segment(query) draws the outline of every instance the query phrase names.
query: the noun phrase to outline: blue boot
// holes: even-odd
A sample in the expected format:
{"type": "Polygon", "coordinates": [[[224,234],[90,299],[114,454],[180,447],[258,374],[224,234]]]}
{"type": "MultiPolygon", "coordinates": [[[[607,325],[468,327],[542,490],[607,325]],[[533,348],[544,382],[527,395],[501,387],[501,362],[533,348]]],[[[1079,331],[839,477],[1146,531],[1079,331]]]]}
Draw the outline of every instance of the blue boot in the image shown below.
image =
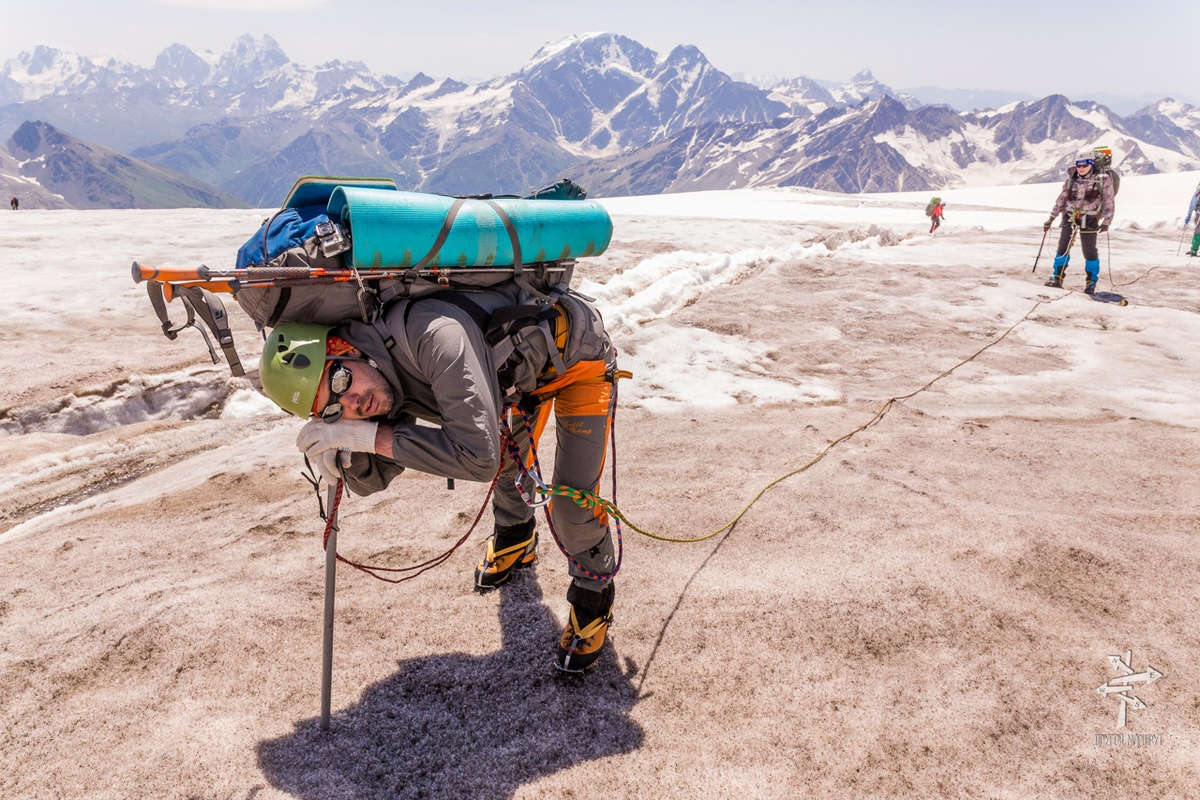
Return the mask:
{"type": "Polygon", "coordinates": [[[1070,258],[1070,254],[1056,255],[1053,264],[1053,277],[1043,285],[1056,288],[1062,288],[1063,275],[1070,258]]]}
{"type": "Polygon", "coordinates": [[[1084,292],[1089,295],[1094,294],[1099,274],[1099,259],[1094,260],[1089,260],[1085,261],[1085,266],[1086,280],[1084,292]]]}

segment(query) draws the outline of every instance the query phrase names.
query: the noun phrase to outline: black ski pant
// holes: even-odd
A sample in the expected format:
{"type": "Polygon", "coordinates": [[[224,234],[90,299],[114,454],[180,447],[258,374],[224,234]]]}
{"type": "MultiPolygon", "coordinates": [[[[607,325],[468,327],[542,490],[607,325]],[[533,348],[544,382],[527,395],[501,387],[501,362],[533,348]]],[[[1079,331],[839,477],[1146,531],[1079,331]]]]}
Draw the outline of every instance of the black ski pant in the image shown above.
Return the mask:
{"type": "MultiPolygon", "coordinates": [[[[1097,243],[1098,220],[1096,216],[1085,215],[1080,218],[1078,238],[1081,244],[1085,260],[1090,261],[1097,261],[1099,257],[1097,243]]],[[[1066,256],[1071,243],[1073,225],[1070,214],[1064,213],[1062,219],[1062,226],[1056,256],[1066,256]]]]}

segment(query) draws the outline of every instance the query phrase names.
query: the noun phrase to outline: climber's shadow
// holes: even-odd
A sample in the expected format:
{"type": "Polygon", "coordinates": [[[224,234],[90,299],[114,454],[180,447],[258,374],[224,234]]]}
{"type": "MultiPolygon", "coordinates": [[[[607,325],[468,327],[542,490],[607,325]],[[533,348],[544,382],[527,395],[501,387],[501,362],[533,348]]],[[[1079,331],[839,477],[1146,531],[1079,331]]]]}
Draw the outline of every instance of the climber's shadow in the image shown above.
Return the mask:
{"type": "MultiPolygon", "coordinates": [[[[551,665],[559,626],[544,605],[535,578],[526,572],[501,590],[502,648],[488,655],[443,654],[401,662],[399,672],[366,690],[360,702],[334,715],[330,731],[321,731],[317,719],[304,720],[289,736],[262,742],[258,748],[259,764],[274,787],[301,798],[452,797],[509,797],[523,784],[583,762],[630,751],[641,745],[643,731],[629,716],[637,697],[629,676],[622,673],[611,647],[582,682],[557,678],[551,665]]],[[[603,785],[585,793],[603,792],[603,785]]]]}

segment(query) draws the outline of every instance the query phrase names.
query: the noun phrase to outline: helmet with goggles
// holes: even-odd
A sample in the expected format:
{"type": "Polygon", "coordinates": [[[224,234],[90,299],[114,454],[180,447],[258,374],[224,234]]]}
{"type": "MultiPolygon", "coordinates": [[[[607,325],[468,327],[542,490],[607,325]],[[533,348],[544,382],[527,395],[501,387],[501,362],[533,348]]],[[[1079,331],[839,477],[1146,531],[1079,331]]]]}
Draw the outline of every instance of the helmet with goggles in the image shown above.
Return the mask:
{"type": "Polygon", "coordinates": [[[267,336],[260,363],[260,377],[264,394],[284,410],[303,418],[310,416],[326,363],[326,343],[331,327],[306,322],[285,322],[273,329],[267,336]]]}
{"type": "Polygon", "coordinates": [[[1087,149],[1078,152],[1075,158],[1074,164],[1077,166],[1083,165],[1094,166],[1096,158],[1095,150],[1087,149]]]}

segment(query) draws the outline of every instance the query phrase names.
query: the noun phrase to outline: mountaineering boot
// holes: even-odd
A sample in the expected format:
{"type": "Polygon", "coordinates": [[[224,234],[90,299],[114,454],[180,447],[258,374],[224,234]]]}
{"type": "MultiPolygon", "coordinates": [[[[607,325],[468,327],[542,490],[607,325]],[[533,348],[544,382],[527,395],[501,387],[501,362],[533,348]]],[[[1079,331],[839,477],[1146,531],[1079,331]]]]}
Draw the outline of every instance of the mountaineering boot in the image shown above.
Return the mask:
{"type": "Polygon", "coordinates": [[[558,648],[556,667],[563,672],[579,674],[593,665],[603,652],[608,627],[612,621],[612,612],[615,596],[615,585],[610,581],[601,591],[590,591],[572,583],[567,593],[570,610],[569,622],[562,632],[558,648]]]}
{"type": "Polygon", "coordinates": [[[475,589],[479,592],[485,592],[497,587],[510,579],[514,570],[533,565],[537,559],[536,548],[537,544],[536,521],[532,518],[525,522],[510,526],[495,525],[493,536],[488,538],[484,557],[475,570],[475,589]]]}
{"type": "Polygon", "coordinates": [[[1062,282],[1066,267],[1069,260],[1069,255],[1055,256],[1053,264],[1054,273],[1051,279],[1045,282],[1045,286],[1057,288],[1062,288],[1062,282]]]}
{"type": "Polygon", "coordinates": [[[1187,254],[1190,256],[1195,257],[1200,249],[1200,233],[1198,233],[1193,236],[1190,248],[1187,254]]]}
{"type": "Polygon", "coordinates": [[[1085,268],[1086,280],[1084,292],[1089,295],[1094,294],[1099,274],[1099,266],[1100,262],[1097,258],[1096,260],[1089,260],[1085,261],[1085,268]]]}

